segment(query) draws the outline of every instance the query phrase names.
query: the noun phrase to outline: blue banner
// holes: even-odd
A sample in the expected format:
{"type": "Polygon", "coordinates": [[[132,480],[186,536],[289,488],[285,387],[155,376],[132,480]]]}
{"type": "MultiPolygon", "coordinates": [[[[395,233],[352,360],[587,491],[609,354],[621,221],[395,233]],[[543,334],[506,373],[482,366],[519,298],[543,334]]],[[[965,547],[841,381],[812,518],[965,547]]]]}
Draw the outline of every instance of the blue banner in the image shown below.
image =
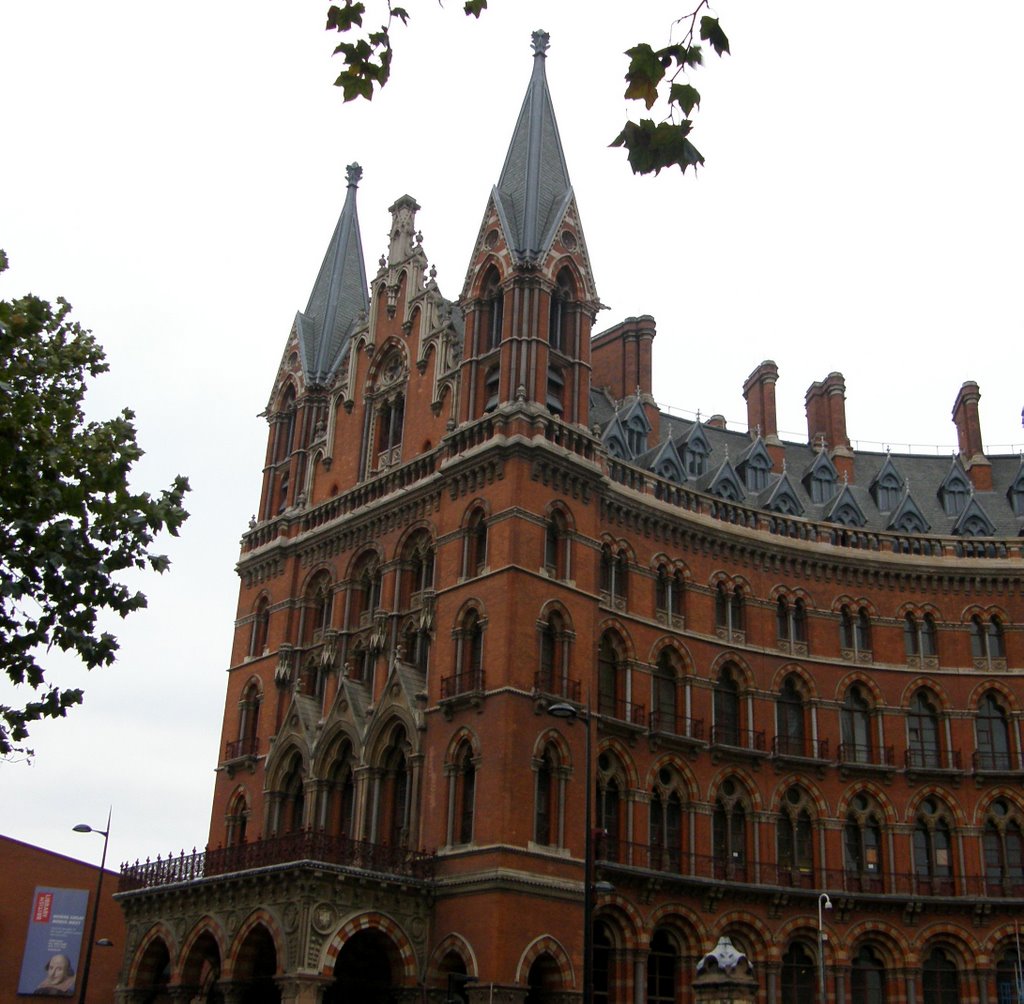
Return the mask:
{"type": "Polygon", "coordinates": [[[89,895],[87,890],[36,887],[30,913],[18,990],[19,995],[51,996],[70,997],[74,994],[78,970],[89,895]]]}

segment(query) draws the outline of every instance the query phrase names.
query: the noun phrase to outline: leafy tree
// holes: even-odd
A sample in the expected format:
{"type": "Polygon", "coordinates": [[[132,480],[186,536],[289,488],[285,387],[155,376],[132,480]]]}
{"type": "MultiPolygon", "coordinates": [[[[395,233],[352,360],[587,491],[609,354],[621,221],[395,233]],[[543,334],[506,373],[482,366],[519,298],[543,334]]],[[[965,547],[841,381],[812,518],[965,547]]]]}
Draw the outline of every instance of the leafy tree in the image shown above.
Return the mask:
{"type": "MultiPolygon", "coordinates": [[[[672,23],[672,29],[683,26],[683,40],[658,47],[643,42],[625,51],[630,60],[626,75],[625,98],[643,101],[648,111],[663,97],[668,110],[662,122],[647,118],[627,122],[610,145],[625,148],[634,174],[658,174],[664,167],[677,166],[682,170],[704,164],[704,158],[689,138],[693,126],[692,113],[700,104],[700,94],[687,78],[690,73],[702,65],[704,52],[701,42],[706,42],[719,56],[730,51],[729,41],[717,18],[709,15],[709,0],[699,0],[695,8],[672,23]]],[[[345,0],[343,5],[332,4],[328,11],[326,28],[348,36],[334,49],[346,65],[334,83],[342,89],[345,102],[359,98],[372,99],[375,87],[383,87],[389,79],[393,54],[391,32],[395,20],[408,24],[409,12],[387,0],[387,21],[378,29],[357,37],[367,8],[363,0],[345,0]]],[[[479,18],[489,0],[464,0],[463,13],[479,18]]]]}
{"type": "MultiPolygon", "coordinates": [[[[98,615],[105,610],[123,616],[146,605],[146,596],[117,580],[120,572],[148,567],[162,573],[170,565],[167,557],[150,551],[155,535],[165,529],[175,535],[188,515],[182,504],[189,482],[180,476],[157,497],[131,490],[128,474],[141,455],[130,410],[102,422],[86,421],[82,406],[87,380],[108,370],[103,350],[89,331],[69,319],[70,305],[60,298],[55,305],[30,295],[11,301],[0,300],[0,646],[0,666],[16,687],[27,687],[25,700],[0,705],[0,754],[32,753],[22,745],[34,720],[65,716],[67,709],[82,702],[82,689],[62,688],[46,678],[45,654],[54,647],[77,654],[88,669],[113,663],[118,646],[115,636],[96,627],[98,615]]],[[[7,258],[0,250],[0,273],[7,268],[7,258]]]]}

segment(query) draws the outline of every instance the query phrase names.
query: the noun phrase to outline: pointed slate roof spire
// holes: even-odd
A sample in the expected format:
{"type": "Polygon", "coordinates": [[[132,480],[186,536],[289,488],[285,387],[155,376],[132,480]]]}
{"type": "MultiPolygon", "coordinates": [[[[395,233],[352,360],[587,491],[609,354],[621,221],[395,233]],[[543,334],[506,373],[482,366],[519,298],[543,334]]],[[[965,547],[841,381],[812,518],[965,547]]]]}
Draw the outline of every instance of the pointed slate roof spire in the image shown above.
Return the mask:
{"type": "Polygon", "coordinates": [[[561,144],[545,73],[546,52],[549,45],[549,34],[539,30],[533,33],[534,65],[531,78],[498,184],[493,191],[494,200],[506,237],[517,263],[528,263],[539,260],[551,246],[556,228],[573,197],[573,193],[561,144]]]}
{"type": "Polygon", "coordinates": [[[312,384],[327,382],[345,355],[352,330],[369,308],[366,275],[356,205],[356,189],[362,174],[361,166],[354,163],[346,167],[347,191],[345,202],[305,310],[297,312],[295,324],[299,342],[302,364],[307,381],[312,384]]]}

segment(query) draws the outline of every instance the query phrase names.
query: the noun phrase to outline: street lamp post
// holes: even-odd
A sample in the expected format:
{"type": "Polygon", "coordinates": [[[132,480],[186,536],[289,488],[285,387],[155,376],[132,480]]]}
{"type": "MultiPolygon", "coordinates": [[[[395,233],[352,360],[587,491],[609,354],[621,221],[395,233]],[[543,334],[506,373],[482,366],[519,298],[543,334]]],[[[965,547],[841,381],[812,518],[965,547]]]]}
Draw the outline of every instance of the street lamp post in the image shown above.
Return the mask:
{"type": "Polygon", "coordinates": [[[108,818],[105,830],[99,830],[81,822],[74,826],[73,831],[81,833],[96,833],[102,835],[104,839],[103,851],[99,869],[95,900],[93,908],[84,964],[81,968],[79,1004],[85,1004],[94,942],[101,898],[106,856],[110,830],[111,810],[108,810],[108,818]]]}
{"type": "Polygon", "coordinates": [[[823,909],[832,910],[832,903],[827,893],[821,893],[818,898],[818,953],[819,985],[819,996],[821,1004],[826,1004],[825,987],[825,961],[824,946],[825,936],[823,922],[823,909]]]}
{"type": "Polygon", "coordinates": [[[594,865],[592,791],[592,760],[591,713],[588,700],[586,711],[582,712],[570,703],[555,703],[548,708],[548,713],[558,718],[584,721],[585,727],[585,815],[583,937],[583,1004],[590,1004],[593,996],[593,923],[594,901],[594,865]]]}

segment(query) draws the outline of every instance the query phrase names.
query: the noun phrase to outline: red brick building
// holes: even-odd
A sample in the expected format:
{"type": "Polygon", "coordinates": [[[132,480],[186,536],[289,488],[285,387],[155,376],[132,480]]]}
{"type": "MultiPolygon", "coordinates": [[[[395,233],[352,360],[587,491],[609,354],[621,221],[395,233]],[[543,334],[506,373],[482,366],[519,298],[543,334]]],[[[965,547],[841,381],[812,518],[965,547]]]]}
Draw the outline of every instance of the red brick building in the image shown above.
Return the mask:
{"type": "Polygon", "coordinates": [[[816,999],[820,905],[826,892],[824,973],[829,1001],[996,1004],[1015,992],[1016,927],[1024,905],[1024,817],[1022,735],[1024,465],[1018,457],[985,455],[975,383],[962,385],[953,413],[961,450],[954,458],[855,452],[846,431],[843,376],[834,372],[807,390],[808,442],[783,442],[776,431],[776,365],[764,361],[745,383],[749,431],[661,414],[650,392],[655,320],[644,315],[595,334],[598,293],[544,75],[546,36],[537,33],[532,77],[499,180],[491,193],[458,300],[445,299],[428,269],[409,195],[394,202],[389,252],[367,279],[356,210],[358,166],[307,308],[296,315],[266,409],[270,432],[258,515],[242,538],[241,585],[209,842],[206,854],[125,869],[121,886],[130,942],[119,999],[319,1002],[462,999],[516,1003],[578,1001],[584,985],[584,906],[592,908],[593,998],[603,1002],[692,1002],[695,966],[724,934],[751,962],[762,1004],[816,999]],[[583,876],[590,836],[595,884],[583,876]]]}
{"type": "MultiPolygon", "coordinates": [[[[74,859],[7,837],[0,836],[0,867],[2,874],[0,905],[0,1004],[15,1004],[35,999],[33,995],[19,996],[18,991],[27,931],[37,887],[80,890],[88,894],[86,937],[95,901],[98,872],[97,865],[74,859]]],[[[109,940],[113,945],[94,948],[89,974],[88,997],[92,1002],[112,1001],[118,984],[126,937],[124,916],[113,897],[117,887],[118,875],[108,870],[105,874],[102,897],[96,928],[97,940],[109,940]]],[[[75,976],[80,981],[82,966],[77,964],[75,976]]],[[[82,937],[81,955],[84,959],[86,938],[82,937]]],[[[93,849],[99,851],[100,845],[97,840],[93,849]]],[[[76,964],[79,960],[77,955],[71,961],[76,964]]],[[[40,983],[45,973],[39,971],[40,983]]]]}

